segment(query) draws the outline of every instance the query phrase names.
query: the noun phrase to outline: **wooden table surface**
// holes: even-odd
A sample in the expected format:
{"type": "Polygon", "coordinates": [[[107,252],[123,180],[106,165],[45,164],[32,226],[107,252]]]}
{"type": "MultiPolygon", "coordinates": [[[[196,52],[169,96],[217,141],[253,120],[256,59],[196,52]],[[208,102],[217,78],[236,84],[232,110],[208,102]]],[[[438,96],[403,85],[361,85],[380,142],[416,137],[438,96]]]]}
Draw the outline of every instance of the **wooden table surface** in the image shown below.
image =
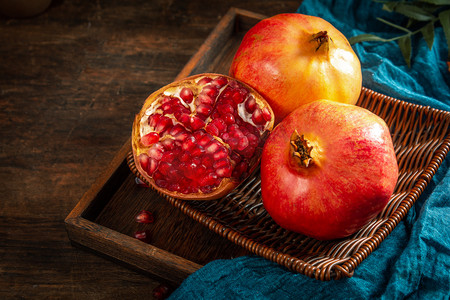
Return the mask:
{"type": "Polygon", "coordinates": [[[38,16],[22,19],[0,16],[0,127],[1,133],[0,200],[0,299],[84,299],[151,298],[152,291],[160,282],[104,258],[72,246],[64,229],[64,219],[130,136],[133,118],[148,95],[158,88],[172,81],[226,12],[232,6],[249,10],[269,16],[284,12],[295,12],[301,1],[168,1],[161,0],[97,1],[54,0],[49,8],[38,16]]]}

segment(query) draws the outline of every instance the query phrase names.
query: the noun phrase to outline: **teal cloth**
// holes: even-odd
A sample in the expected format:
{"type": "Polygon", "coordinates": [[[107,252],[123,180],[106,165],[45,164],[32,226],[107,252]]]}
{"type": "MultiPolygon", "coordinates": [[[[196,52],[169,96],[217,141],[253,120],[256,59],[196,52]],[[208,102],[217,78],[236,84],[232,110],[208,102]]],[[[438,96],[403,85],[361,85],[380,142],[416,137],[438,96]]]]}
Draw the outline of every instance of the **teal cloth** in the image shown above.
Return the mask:
{"type": "MultiPolygon", "coordinates": [[[[291,272],[276,264],[257,256],[246,256],[228,260],[218,260],[211,262],[187,278],[178,289],[173,292],[170,299],[428,299],[450,299],[450,293],[450,160],[448,156],[424,192],[407,215],[379,247],[358,266],[353,277],[334,281],[324,282],[291,272]]],[[[446,68],[447,48],[442,28],[436,28],[434,47],[429,51],[424,41],[419,39],[413,41],[413,57],[411,70],[407,67],[396,43],[363,43],[355,45],[354,49],[361,61],[363,73],[363,85],[374,90],[403,100],[444,110],[450,111],[450,74],[446,68]]],[[[389,27],[376,20],[374,16],[381,16],[386,19],[393,20],[393,15],[381,10],[381,4],[366,0],[318,0],[305,0],[298,9],[299,13],[319,16],[327,20],[349,37],[362,33],[373,33],[386,37],[391,37],[396,33],[389,27]]]]}

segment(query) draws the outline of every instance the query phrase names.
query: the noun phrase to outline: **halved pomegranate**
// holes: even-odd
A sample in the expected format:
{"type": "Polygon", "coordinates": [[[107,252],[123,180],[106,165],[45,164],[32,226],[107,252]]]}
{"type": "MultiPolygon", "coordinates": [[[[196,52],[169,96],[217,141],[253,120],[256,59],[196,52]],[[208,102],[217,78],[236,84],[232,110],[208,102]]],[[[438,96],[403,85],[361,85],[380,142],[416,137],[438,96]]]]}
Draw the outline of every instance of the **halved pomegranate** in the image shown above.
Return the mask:
{"type": "Polygon", "coordinates": [[[133,126],[132,141],[133,155],[137,169],[147,182],[158,191],[170,196],[186,200],[207,200],[216,199],[226,195],[250,174],[254,171],[260,160],[263,145],[274,124],[274,114],[267,102],[251,87],[230,77],[218,74],[205,73],[174,82],[160,89],[149,96],[135,119],[133,126]]]}

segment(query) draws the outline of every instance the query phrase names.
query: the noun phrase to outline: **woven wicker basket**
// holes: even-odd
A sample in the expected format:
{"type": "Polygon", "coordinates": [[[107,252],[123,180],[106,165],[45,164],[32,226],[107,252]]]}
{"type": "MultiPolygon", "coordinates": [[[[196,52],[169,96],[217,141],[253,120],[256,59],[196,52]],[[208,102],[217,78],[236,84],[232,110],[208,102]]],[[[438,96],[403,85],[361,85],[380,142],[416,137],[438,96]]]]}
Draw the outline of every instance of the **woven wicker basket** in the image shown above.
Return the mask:
{"type": "MultiPolygon", "coordinates": [[[[357,233],[345,239],[330,241],[320,241],[283,229],[274,222],[262,206],[259,171],[227,196],[215,201],[185,201],[164,196],[171,204],[179,209],[185,214],[218,234],[243,247],[253,253],[275,262],[293,271],[324,281],[352,276],[357,266],[377,248],[403,218],[422,193],[443,161],[450,148],[450,134],[449,130],[450,112],[443,111],[409,103],[363,88],[357,105],[367,108],[384,119],[390,128],[399,166],[399,176],[396,188],[384,210],[357,233]]],[[[133,174],[143,180],[135,166],[131,152],[126,159],[133,174]]]]}

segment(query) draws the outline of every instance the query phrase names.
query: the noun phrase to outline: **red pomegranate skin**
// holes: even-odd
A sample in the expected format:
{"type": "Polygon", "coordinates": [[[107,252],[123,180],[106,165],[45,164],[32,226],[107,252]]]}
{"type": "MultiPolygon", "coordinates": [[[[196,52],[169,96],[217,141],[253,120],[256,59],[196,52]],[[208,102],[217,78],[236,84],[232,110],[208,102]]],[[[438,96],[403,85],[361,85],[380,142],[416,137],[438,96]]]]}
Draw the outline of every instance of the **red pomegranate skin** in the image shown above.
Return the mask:
{"type": "Polygon", "coordinates": [[[284,228],[320,240],[329,240],[347,237],[357,231],[384,209],[394,190],[398,177],[398,167],[392,141],[389,130],[384,120],[366,109],[357,106],[325,100],[318,100],[305,105],[297,109],[287,117],[274,129],[264,146],[261,163],[261,192],[264,206],[274,221],[284,228]],[[313,147],[311,154],[312,161],[308,167],[302,167],[292,158],[290,140],[292,134],[295,130],[308,141],[308,145],[313,147]]]}

